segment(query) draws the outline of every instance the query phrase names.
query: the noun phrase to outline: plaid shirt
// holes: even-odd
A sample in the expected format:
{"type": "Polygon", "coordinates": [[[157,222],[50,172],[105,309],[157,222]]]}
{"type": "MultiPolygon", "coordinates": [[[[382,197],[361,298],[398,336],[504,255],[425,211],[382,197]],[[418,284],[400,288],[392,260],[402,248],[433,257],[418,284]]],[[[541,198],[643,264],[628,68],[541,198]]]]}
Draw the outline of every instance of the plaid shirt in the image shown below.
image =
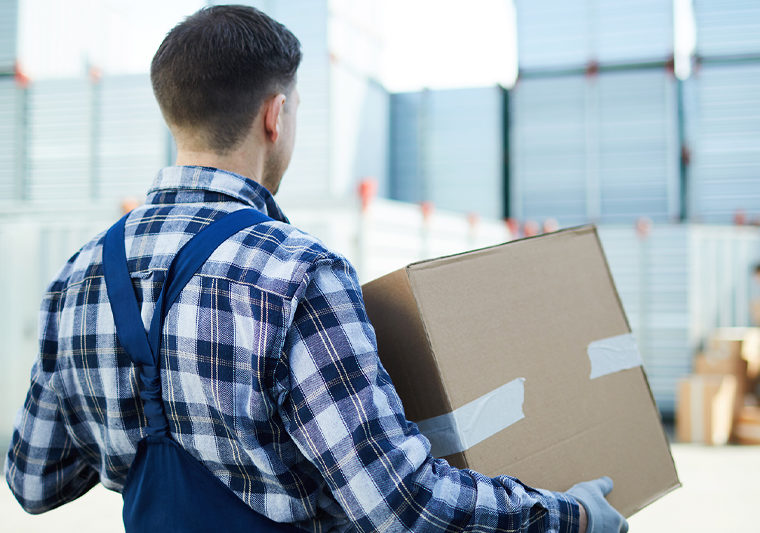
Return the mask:
{"type": "MultiPolygon", "coordinates": [[[[168,265],[176,251],[203,227],[231,211],[251,206],[276,219],[241,231],[221,245],[187,285],[165,319],[161,352],[162,391],[172,437],[253,509],[272,518],[315,531],[578,531],[578,504],[563,494],[529,488],[510,476],[489,478],[471,470],[459,470],[430,455],[430,443],[405,416],[399,397],[378,358],[374,331],[365,313],[360,287],[350,262],[315,239],[290,225],[269,193],[257,183],[229,172],[199,167],[171,167],[160,171],[145,205],[132,212],[125,227],[128,263],[146,329],[168,265]]],[[[41,311],[40,354],[32,369],[30,390],[18,416],[5,467],[8,485],[27,511],[38,514],[75,499],[98,482],[120,492],[146,427],[135,368],[117,342],[102,272],[103,233],[92,240],[68,261],[45,293],[41,311]]]]}

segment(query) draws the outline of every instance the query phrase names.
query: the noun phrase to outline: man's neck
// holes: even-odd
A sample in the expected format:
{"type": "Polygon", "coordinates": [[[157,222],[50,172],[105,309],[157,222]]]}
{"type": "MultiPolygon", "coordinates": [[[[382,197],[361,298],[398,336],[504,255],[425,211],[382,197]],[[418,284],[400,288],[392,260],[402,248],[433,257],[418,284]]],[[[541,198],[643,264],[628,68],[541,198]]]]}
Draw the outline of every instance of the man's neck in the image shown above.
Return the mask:
{"type": "Polygon", "coordinates": [[[215,153],[186,150],[178,150],[177,156],[175,164],[179,166],[200,166],[216,168],[238,174],[248,178],[261,184],[260,178],[263,168],[263,158],[250,154],[245,150],[238,150],[221,155],[215,153]]]}

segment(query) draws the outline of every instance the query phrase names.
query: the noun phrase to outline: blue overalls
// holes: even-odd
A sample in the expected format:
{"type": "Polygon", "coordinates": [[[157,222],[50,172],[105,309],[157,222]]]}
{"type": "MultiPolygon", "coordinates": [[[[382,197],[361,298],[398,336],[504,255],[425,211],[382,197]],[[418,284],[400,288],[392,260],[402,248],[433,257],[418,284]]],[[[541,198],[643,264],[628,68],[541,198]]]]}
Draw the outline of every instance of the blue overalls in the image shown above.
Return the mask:
{"type": "Polygon", "coordinates": [[[243,209],[229,214],[207,226],[183,246],[170,264],[163,287],[158,298],[147,335],[145,331],[127,266],[124,239],[125,216],[109,229],[105,238],[103,253],[104,277],[120,343],[139,370],[141,386],[140,394],[148,424],[146,437],[141,440],[123,490],[123,516],[126,533],[158,532],[163,533],[256,531],[295,532],[294,527],[277,523],[254,511],[207,469],[172,439],[162,400],[159,352],[163,319],[185,285],[219,245],[232,235],[245,228],[272,219],[253,209],[243,209]]]}

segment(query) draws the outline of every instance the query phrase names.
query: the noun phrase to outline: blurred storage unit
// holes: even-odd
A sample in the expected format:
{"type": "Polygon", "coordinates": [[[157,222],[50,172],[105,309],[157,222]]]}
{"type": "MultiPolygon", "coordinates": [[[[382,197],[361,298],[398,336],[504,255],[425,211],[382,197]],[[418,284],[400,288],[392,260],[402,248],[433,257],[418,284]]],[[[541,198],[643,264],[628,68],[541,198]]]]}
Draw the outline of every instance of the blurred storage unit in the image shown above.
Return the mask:
{"type": "Polygon", "coordinates": [[[704,57],[748,55],[760,56],[760,4],[753,0],[693,0],[694,11],[697,34],[697,55],[704,57]]]}
{"type": "MultiPolygon", "coordinates": [[[[390,112],[390,95],[376,80],[367,77],[345,65],[336,61],[331,70],[331,83],[330,100],[331,104],[330,123],[332,138],[330,145],[330,169],[333,193],[337,197],[353,195],[360,180],[373,179],[377,184],[378,194],[383,197],[389,197],[388,175],[390,112]]],[[[289,169],[288,176],[295,176],[289,169]]]]}
{"type": "MultiPolygon", "coordinates": [[[[686,99],[687,131],[691,153],[689,169],[689,211],[691,219],[702,222],[725,223],[732,221],[737,212],[743,212],[747,218],[760,220],[760,60],[733,63],[705,62],[686,83],[686,99]]],[[[756,30],[760,36],[760,24],[756,30]]]]}
{"type": "Polygon", "coordinates": [[[24,140],[24,92],[11,76],[0,77],[0,205],[7,205],[20,198],[22,194],[20,177],[24,171],[23,165],[25,145],[24,140]]]}
{"type": "Polygon", "coordinates": [[[32,82],[28,89],[28,157],[25,189],[25,197],[34,203],[53,205],[81,204],[93,199],[92,150],[93,133],[92,128],[93,118],[92,87],[88,79],[83,77],[67,79],[44,79],[32,82]]]}
{"type": "Polygon", "coordinates": [[[578,2],[569,2],[561,0],[514,0],[517,20],[518,54],[518,64],[520,68],[536,69],[578,67],[585,66],[593,56],[592,43],[589,29],[592,12],[592,3],[588,1],[578,2]]]}
{"type": "Polygon", "coordinates": [[[93,185],[95,198],[115,205],[126,196],[143,198],[158,170],[162,167],[172,163],[172,141],[153,94],[149,76],[145,74],[129,75],[106,76],[93,86],[95,119],[92,126],[97,130],[93,132],[94,140],[93,164],[96,178],[93,185]]]}
{"type": "Polygon", "coordinates": [[[518,32],[518,64],[522,70],[560,70],[583,67],[592,62],[604,64],[635,63],[647,61],[664,61],[673,55],[674,42],[673,0],[587,0],[579,2],[569,2],[561,0],[515,0],[518,32]]]}
{"type": "Polygon", "coordinates": [[[18,14],[18,0],[3,0],[0,3],[0,73],[12,73],[17,54],[18,14]]]}
{"type": "Polygon", "coordinates": [[[627,222],[642,216],[655,220],[676,220],[679,214],[679,161],[680,145],[678,136],[676,82],[671,72],[665,69],[602,72],[597,79],[597,100],[598,170],[600,193],[600,219],[606,222],[627,222]]]}
{"type": "Polygon", "coordinates": [[[394,94],[391,98],[391,197],[397,200],[416,203],[425,201],[447,210],[476,213],[489,218],[501,218],[504,214],[504,195],[506,138],[506,91],[498,86],[477,88],[438,90],[394,94]]]}
{"type": "Polygon", "coordinates": [[[520,79],[511,93],[510,104],[510,215],[519,219],[537,219],[556,218],[565,226],[594,220],[606,223],[630,222],[644,216],[659,222],[677,219],[680,210],[678,105],[676,79],[665,67],[605,71],[591,75],[576,74],[561,76],[526,76],[520,79]]]}
{"type": "Polygon", "coordinates": [[[692,371],[692,355],[700,349],[717,326],[749,326],[749,279],[752,266],[760,261],[760,230],[751,227],[707,226],[688,224],[664,224],[655,226],[648,235],[637,234],[632,226],[601,225],[599,233],[616,285],[641,352],[652,390],[661,412],[668,414],[675,413],[675,394],[678,380],[692,371]]]}
{"type": "Polygon", "coordinates": [[[595,10],[593,15],[591,32],[595,37],[593,48],[595,57],[601,64],[618,63],[632,63],[668,60],[674,53],[674,11],[673,0],[597,0],[592,3],[595,10]]]}
{"type": "Polygon", "coordinates": [[[584,75],[554,77],[520,78],[510,94],[510,107],[509,180],[510,216],[520,219],[538,219],[555,218],[565,225],[581,224],[589,218],[589,189],[598,190],[598,185],[589,183],[596,175],[590,165],[596,160],[589,152],[593,147],[593,138],[589,81],[584,75]]]}

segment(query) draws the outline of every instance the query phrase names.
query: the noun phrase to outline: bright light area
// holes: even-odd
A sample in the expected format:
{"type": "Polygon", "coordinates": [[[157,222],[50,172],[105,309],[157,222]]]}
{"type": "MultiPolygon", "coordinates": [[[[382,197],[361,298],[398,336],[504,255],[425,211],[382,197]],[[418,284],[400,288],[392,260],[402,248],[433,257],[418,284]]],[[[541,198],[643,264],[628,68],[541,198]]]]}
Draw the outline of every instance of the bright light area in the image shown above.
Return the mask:
{"type": "Polygon", "coordinates": [[[696,42],[696,28],[691,0],[674,0],[674,43],[675,73],[680,79],[684,79],[688,78],[691,72],[691,55],[694,51],[696,42]]]}
{"type": "Polygon", "coordinates": [[[202,0],[21,0],[19,12],[19,61],[22,68],[32,79],[46,77],[71,77],[87,73],[91,65],[109,74],[147,72],[153,55],[167,32],[179,21],[205,4],[202,0]]]}
{"type": "Polygon", "coordinates": [[[382,78],[389,90],[394,91],[418,89],[424,87],[435,88],[499,84],[510,87],[516,78],[516,35],[514,10],[511,0],[470,0],[466,2],[455,0],[387,0],[384,12],[385,53],[382,78]]]}
{"type": "MultiPolygon", "coordinates": [[[[446,87],[488,85],[498,83],[510,87],[516,74],[514,11],[510,0],[386,0],[376,3],[380,14],[374,28],[368,28],[381,42],[380,81],[393,91],[446,87]]],[[[147,72],[152,56],[166,33],[179,21],[207,3],[199,0],[20,0],[19,60],[23,70],[33,79],[85,75],[92,65],[109,74],[147,72]]],[[[373,0],[352,0],[368,4],[373,0]]]]}

